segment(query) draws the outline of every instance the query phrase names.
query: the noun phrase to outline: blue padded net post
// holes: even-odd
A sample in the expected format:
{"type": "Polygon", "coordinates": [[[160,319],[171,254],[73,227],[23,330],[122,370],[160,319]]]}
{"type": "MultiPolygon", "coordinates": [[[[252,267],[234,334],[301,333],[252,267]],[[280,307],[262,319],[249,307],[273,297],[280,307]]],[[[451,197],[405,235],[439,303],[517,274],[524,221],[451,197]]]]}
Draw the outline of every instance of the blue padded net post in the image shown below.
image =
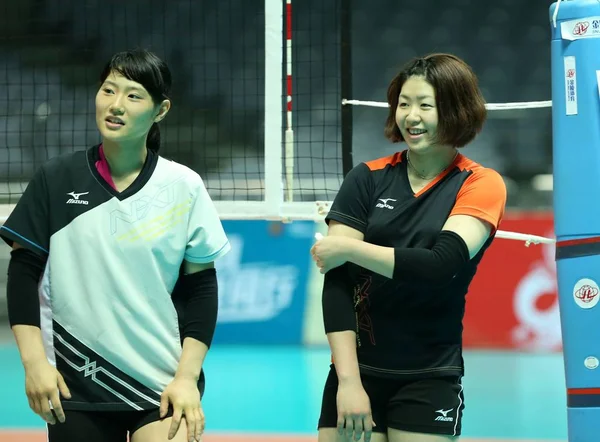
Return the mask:
{"type": "Polygon", "coordinates": [[[553,129],[554,219],[557,242],[556,252],[558,287],[567,396],[567,414],[569,442],[600,442],[600,303],[600,175],[600,95],[598,83],[600,72],[600,0],[563,0],[559,5],[555,28],[553,18],[558,3],[551,4],[550,10],[552,75],[553,129]]]}

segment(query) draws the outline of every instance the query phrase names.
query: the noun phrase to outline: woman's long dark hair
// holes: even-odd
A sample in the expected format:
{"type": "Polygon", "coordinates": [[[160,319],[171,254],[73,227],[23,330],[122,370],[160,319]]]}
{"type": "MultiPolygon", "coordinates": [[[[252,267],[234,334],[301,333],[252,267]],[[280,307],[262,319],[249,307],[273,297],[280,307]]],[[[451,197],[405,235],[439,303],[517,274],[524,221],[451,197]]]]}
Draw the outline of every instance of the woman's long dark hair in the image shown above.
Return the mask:
{"type": "MultiPolygon", "coordinates": [[[[168,99],[171,87],[171,74],[167,64],[153,53],[142,49],[135,49],[135,50],[120,52],[114,55],[104,68],[101,74],[100,79],[101,85],[112,72],[117,72],[132,81],[139,83],[148,91],[156,105],[160,104],[163,100],[168,99]]],[[[158,124],[154,123],[151,127],[146,142],[147,148],[157,153],[160,148],[160,132],[158,124]]]]}

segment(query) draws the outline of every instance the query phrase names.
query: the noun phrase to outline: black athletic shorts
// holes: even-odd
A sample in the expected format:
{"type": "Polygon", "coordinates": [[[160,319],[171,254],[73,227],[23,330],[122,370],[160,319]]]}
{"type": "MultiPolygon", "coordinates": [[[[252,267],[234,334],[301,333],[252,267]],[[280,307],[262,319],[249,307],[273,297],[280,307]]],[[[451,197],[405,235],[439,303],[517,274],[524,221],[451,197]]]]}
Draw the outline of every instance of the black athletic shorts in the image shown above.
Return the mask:
{"type": "MultiPolygon", "coordinates": [[[[129,437],[139,429],[146,425],[160,420],[160,408],[138,411],[134,410],[118,411],[96,411],[64,410],[65,419],[64,423],[48,424],[48,442],[127,442],[129,437]]],[[[197,386],[202,399],[205,389],[205,378],[204,371],[201,372],[197,386]]],[[[170,404],[165,418],[173,417],[173,410],[170,404]]]]}
{"type": "MultiPolygon", "coordinates": [[[[48,425],[48,442],[127,442],[130,435],[147,424],[160,420],[159,408],[153,410],[141,411],[120,411],[108,412],[65,410],[65,422],[48,425]]],[[[174,411],[170,408],[166,417],[171,417],[174,411]]]]}
{"type": "MultiPolygon", "coordinates": [[[[406,381],[401,381],[392,379],[361,375],[363,387],[370,399],[373,420],[376,424],[372,431],[384,433],[390,428],[412,432],[430,434],[456,436],[461,435],[461,424],[464,405],[463,389],[460,377],[443,377],[406,381]]],[[[338,382],[335,366],[331,365],[331,369],[325,384],[323,395],[321,412],[317,428],[337,428],[337,407],[336,402],[338,382]]]]}

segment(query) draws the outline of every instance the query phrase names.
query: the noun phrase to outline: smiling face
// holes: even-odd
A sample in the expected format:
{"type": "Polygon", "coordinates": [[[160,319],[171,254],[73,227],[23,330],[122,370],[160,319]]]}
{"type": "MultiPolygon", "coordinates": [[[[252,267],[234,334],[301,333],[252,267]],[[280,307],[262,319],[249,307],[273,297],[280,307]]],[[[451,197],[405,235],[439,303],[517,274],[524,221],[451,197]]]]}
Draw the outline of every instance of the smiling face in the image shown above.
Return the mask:
{"type": "Polygon", "coordinates": [[[438,124],[438,113],[436,102],[435,89],[421,76],[412,76],[406,80],[401,89],[395,116],[396,123],[404,140],[410,149],[416,152],[423,153],[436,145],[436,140],[438,124]]]}
{"type": "Polygon", "coordinates": [[[422,151],[430,151],[426,146],[437,149],[448,147],[461,148],[472,142],[483,127],[487,114],[485,101],[479,88],[477,78],[470,66],[461,59],[451,54],[438,53],[411,59],[390,82],[387,92],[388,114],[385,125],[385,137],[395,143],[406,141],[409,148],[422,151]],[[411,138],[407,134],[410,127],[423,129],[427,131],[422,137],[415,133],[411,138]]]}
{"type": "Polygon", "coordinates": [[[118,72],[112,71],[106,78],[96,95],[96,122],[103,139],[120,143],[138,140],[146,137],[153,123],[163,118],[167,111],[159,104],[155,104],[150,94],[142,85],[126,78],[118,72]]]}

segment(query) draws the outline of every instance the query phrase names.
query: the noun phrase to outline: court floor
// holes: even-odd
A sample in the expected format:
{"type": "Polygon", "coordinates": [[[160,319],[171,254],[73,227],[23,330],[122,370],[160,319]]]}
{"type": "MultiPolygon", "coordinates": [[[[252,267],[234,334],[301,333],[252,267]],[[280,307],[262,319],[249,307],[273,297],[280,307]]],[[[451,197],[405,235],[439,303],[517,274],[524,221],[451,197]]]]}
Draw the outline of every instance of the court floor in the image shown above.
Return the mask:
{"type": "MultiPolygon", "coordinates": [[[[329,366],[329,354],[326,348],[225,346],[215,346],[210,352],[206,362],[207,388],[203,404],[207,421],[206,442],[276,442],[305,442],[316,441],[316,427],[322,388],[329,366]]],[[[470,352],[465,354],[466,372],[464,383],[466,405],[462,442],[528,442],[567,441],[566,404],[562,360],[559,354],[525,354],[489,352],[470,352]]],[[[0,347],[0,442],[45,442],[43,422],[29,410],[23,389],[24,381],[16,347],[6,344],[0,347]]]]}

